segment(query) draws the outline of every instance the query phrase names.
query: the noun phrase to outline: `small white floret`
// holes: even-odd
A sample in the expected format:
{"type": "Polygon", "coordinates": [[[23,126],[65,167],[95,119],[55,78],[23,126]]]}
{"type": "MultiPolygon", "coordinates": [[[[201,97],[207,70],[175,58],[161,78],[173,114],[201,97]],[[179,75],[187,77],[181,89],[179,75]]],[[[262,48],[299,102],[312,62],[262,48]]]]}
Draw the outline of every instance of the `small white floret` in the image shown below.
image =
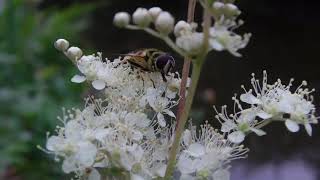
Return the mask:
{"type": "Polygon", "coordinates": [[[138,8],[133,14],[132,19],[133,17],[133,22],[139,26],[141,27],[145,27],[149,26],[150,22],[151,24],[152,18],[147,9],[143,8],[138,8]]]}
{"type": "Polygon", "coordinates": [[[70,47],[67,51],[67,57],[73,61],[80,59],[82,55],[83,54],[81,49],[77,47],[70,47]]]}
{"type": "Polygon", "coordinates": [[[162,9],[158,7],[153,7],[148,10],[148,11],[150,15],[151,15],[153,20],[155,20],[162,11],[162,9]]]}
{"type": "Polygon", "coordinates": [[[179,36],[183,35],[184,32],[191,32],[192,30],[192,28],[190,24],[184,21],[180,20],[175,26],[174,29],[174,33],[176,37],[180,37],[179,36]]]}
{"type": "Polygon", "coordinates": [[[58,50],[62,51],[66,51],[67,50],[69,46],[69,42],[67,40],[63,39],[58,39],[54,44],[55,48],[58,50]]]}
{"type": "Polygon", "coordinates": [[[114,24],[119,27],[125,27],[129,24],[130,20],[130,15],[126,12],[119,12],[115,14],[113,21],[114,24]]]}
{"type": "Polygon", "coordinates": [[[155,26],[158,31],[163,34],[167,34],[166,35],[172,32],[174,27],[174,19],[170,13],[163,11],[165,12],[161,12],[158,16],[155,21],[155,26]]]}

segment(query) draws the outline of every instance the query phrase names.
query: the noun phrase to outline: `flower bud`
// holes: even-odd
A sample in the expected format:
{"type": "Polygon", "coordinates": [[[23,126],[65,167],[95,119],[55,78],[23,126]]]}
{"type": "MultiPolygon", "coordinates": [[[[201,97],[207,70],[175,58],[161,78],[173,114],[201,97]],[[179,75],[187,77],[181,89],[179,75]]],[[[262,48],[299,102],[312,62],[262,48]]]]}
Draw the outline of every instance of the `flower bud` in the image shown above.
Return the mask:
{"type": "Polygon", "coordinates": [[[67,40],[63,39],[58,39],[54,44],[55,48],[60,51],[64,51],[68,49],[69,45],[69,42],[67,40]]]}
{"type": "Polygon", "coordinates": [[[124,27],[128,25],[130,20],[130,15],[126,12],[119,12],[115,14],[113,21],[114,24],[119,27],[124,27]]]}
{"type": "Polygon", "coordinates": [[[238,7],[233,4],[229,3],[225,5],[225,9],[224,13],[228,16],[230,17],[235,16],[237,16],[241,14],[241,12],[238,8],[238,7]]]}
{"type": "Polygon", "coordinates": [[[172,32],[172,31],[174,27],[174,19],[170,13],[163,11],[165,12],[161,12],[158,16],[155,22],[155,28],[161,33],[166,35],[172,32]]]}
{"type": "Polygon", "coordinates": [[[190,24],[182,20],[180,21],[175,25],[174,29],[174,33],[176,37],[178,37],[182,35],[184,31],[185,32],[191,32],[192,30],[192,28],[190,24]]]}
{"type": "Polygon", "coordinates": [[[150,14],[149,14],[147,9],[143,8],[138,8],[133,14],[133,22],[139,26],[141,27],[145,27],[149,26],[150,22],[151,24],[152,18],[150,14]]]}
{"type": "Polygon", "coordinates": [[[67,57],[73,61],[81,58],[82,54],[83,54],[81,49],[77,47],[70,47],[67,51],[66,56],[67,54],[67,57]]]}
{"type": "Polygon", "coordinates": [[[148,10],[148,11],[150,15],[151,15],[153,20],[157,20],[156,19],[158,16],[162,11],[162,9],[158,7],[153,7],[148,10]]]}
{"type": "Polygon", "coordinates": [[[220,2],[214,2],[212,5],[213,8],[216,9],[221,9],[226,5],[224,3],[220,2]]]}

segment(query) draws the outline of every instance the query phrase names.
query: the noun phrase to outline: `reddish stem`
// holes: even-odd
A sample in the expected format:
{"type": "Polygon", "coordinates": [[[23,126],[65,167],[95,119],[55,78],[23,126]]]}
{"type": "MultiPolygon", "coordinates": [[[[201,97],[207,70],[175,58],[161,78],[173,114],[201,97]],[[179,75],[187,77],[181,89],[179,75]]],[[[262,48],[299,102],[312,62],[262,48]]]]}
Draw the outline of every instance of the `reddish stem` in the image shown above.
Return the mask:
{"type": "MultiPolygon", "coordinates": [[[[189,72],[191,63],[191,59],[190,59],[186,57],[184,60],[184,64],[183,66],[181,83],[180,88],[180,96],[181,98],[179,102],[177,116],[177,125],[178,125],[181,114],[183,111],[185,106],[186,96],[186,87],[189,75],[189,72]]],[[[190,23],[194,21],[195,8],[196,4],[196,0],[189,0],[188,9],[188,14],[187,21],[190,23]]]]}

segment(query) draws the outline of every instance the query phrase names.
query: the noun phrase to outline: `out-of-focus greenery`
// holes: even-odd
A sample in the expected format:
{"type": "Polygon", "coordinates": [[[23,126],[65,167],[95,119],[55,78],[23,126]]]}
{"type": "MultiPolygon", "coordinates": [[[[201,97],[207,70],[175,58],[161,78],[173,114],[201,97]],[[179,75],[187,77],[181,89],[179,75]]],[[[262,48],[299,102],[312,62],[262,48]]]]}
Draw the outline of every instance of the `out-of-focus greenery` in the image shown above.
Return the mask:
{"type": "Polygon", "coordinates": [[[53,162],[52,157],[50,157],[36,148],[37,144],[44,145],[46,138],[46,131],[52,131],[57,123],[56,116],[60,114],[62,106],[69,107],[80,104],[81,99],[80,96],[84,89],[80,86],[70,85],[68,80],[76,70],[72,65],[61,53],[54,49],[53,42],[58,38],[63,37],[69,40],[74,44],[79,43],[80,34],[88,25],[85,15],[89,12],[94,9],[95,5],[91,4],[72,5],[66,8],[37,9],[37,4],[31,1],[23,0],[6,0],[0,12],[0,129],[0,179],[62,179],[60,175],[61,171],[59,165],[53,162]]]}

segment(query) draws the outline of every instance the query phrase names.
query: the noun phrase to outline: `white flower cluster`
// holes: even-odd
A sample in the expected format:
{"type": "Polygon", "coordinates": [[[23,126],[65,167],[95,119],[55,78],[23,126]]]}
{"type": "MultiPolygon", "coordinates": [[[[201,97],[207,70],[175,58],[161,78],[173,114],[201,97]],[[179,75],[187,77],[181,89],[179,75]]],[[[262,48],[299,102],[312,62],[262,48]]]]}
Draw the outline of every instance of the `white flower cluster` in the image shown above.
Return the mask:
{"type": "MultiPolygon", "coordinates": [[[[87,98],[85,108],[81,109],[64,110],[63,116],[59,118],[63,125],[57,127],[55,135],[47,135],[46,152],[54,155],[56,160],[62,160],[62,168],[65,173],[75,173],[79,179],[99,180],[115,177],[126,176],[133,180],[154,179],[164,177],[168,161],[170,148],[174,138],[175,114],[170,110],[177,104],[180,81],[178,74],[168,74],[166,83],[159,72],[142,72],[126,63],[121,63],[121,59],[109,60],[102,60],[101,54],[97,55],[82,56],[81,48],[69,47],[69,42],[60,38],[55,44],[57,49],[63,51],[75,64],[83,75],[75,75],[71,80],[76,83],[87,81],[103,94],[103,99],[87,98]]],[[[241,146],[234,144],[227,140],[206,123],[198,133],[194,127],[185,131],[180,152],[177,157],[178,162],[176,168],[177,179],[195,179],[200,177],[218,180],[229,178],[228,163],[234,159],[242,158],[247,151],[241,146]]]]}
{"type": "Polygon", "coordinates": [[[264,70],[262,84],[260,84],[259,80],[255,78],[254,73],[252,76],[251,82],[253,89],[246,90],[243,85],[242,87],[246,93],[240,94],[240,102],[235,96],[233,99],[235,103],[234,114],[228,115],[227,113],[226,106],[222,106],[222,111],[216,117],[222,124],[221,131],[228,134],[228,139],[235,143],[241,143],[245,138],[248,133],[253,132],[260,136],[267,134],[260,128],[273,121],[278,121],[283,122],[289,131],[294,132],[300,131],[299,124],[303,125],[309,136],[312,136],[312,129],[311,124],[318,124],[318,118],[315,114],[315,107],[313,103],[313,97],[310,95],[315,89],[310,90],[306,88],[307,82],[303,81],[301,85],[294,91],[291,90],[293,79],[291,79],[288,85],[283,85],[279,79],[274,84],[268,84],[266,71],[264,70]],[[241,101],[251,106],[250,108],[244,109],[240,103],[241,101]],[[237,112],[236,108],[241,110],[237,112]]]}
{"type": "Polygon", "coordinates": [[[228,170],[230,161],[236,159],[245,158],[249,149],[243,148],[243,145],[237,145],[232,143],[224,138],[224,136],[220,134],[207,123],[202,125],[200,131],[197,132],[196,128],[191,126],[190,129],[185,129],[182,142],[182,151],[178,159],[177,163],[177,167],[181,174],[181,179],[185,180],[200,179],[227,180],[230,178],[230,174],[228,170]]]}
{"type": "MultiPolygon", "coordinates": [[[[171,39],[167,36],[174,31],[175,39],[175,46],[183,52],[183,55],[196,56],[203,52],[204,36],[204,32],[196,32],[197,24],[193,22],[192,23],[188,23],[182,20],[175,23],[173,16],[169,12],[163,11],[158,7],[154,7],[148,10],[144,8],[139,8],[133,13],[132,17],[134,26],[130,24],[130,15],[126,12],[120,12],[115,14],[114,19],[114,24],[119,27],[131,29],[142,29],[153,35],[163,39],[172,47],[171,39]],[[154,23],[154,27],[158,32],[154,31],[149,27],[151,23],[154,23]]],[[[209,50],[213,49],[217,51],[227,50],[232,54],[236,56],[240,56],[242,55],[236,51],[243,48],[248,44],[251,34],[245,34],[243,37],[232,31],[244,23],[241,21],[236,21],[241,12],[234,4],[228,3],[225,4],[221,2],[216,1],[209,7],[212,17],[215,22],[210,29],[209,38],[209,50]]]]}
{"type": "Polygon", "coordinates": [[[122,62],[121,59],[108,60],[102,60],[101,54],[95,55],[82,55],[82,51],[78,48],[72,47],[68,48],[69,43],[65,40],[60,39],[55,42],[56,49],[63,51],[75,64],[82,75],[75,75],[70,81],[80,83],[86,81],[92,84],[95,89],[100,90],[103,94],[103,99],[98,99],[88,98],[85,109],[82,110],[76,109],[70,112],[62,118],[63,126],[57,129],[57,135],[49,136],[46,147],[48,151],[63,159],[62,167],[64,172],[68,173],[73,172],[82,177],[93,177],[97,179],[102,176],[106,169],[117,169],[131,174],[131,177],[152,178],[164,175],[166,159],[163,155],[168,153],[171,135],[167,129],[170,124],[166,124],[175,118],[175,114],[171,110],[177,103],[180,84],[180,79],[178,73],[169,73],[166,78],[168,82],[164,82],[160,72],[143,72],[137,68],[133,68],[130,64],[122,62]],[[78,52],[71,49],[78,49],[78,52]]]}

